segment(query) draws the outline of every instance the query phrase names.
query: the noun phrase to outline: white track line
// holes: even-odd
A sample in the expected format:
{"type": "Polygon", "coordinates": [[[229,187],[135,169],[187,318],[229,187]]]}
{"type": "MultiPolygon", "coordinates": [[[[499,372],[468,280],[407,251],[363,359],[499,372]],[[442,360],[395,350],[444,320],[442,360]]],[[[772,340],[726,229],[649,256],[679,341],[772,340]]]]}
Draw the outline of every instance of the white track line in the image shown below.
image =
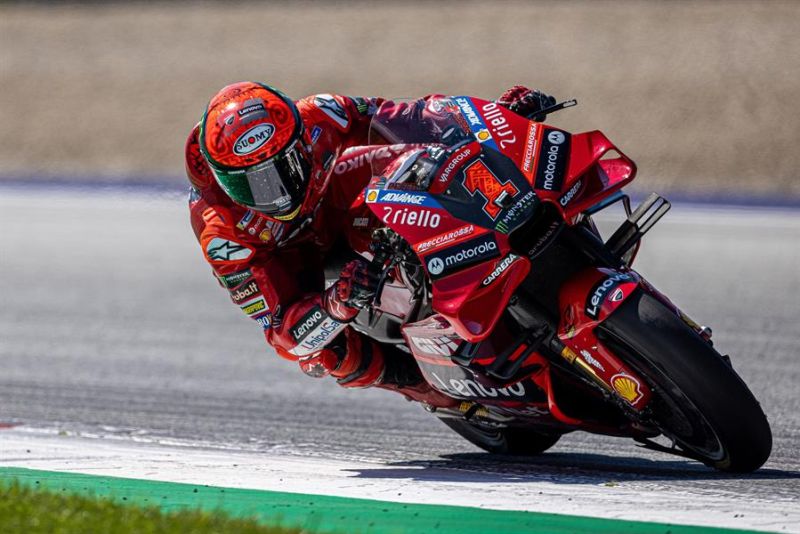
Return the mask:
{"type": "Polygon", "coordinates": [[[633,520],[800,533],[800,509],[797,502],[756,501],[749,498],[655,490],[649,492],[631,488],[624,482],[615,485],[516,480],[510,475],[387,465],[377,463],[338,461],[233,451],[205,450],[188,447],[162,446],[124,441],[48,435],[32,430],[19,428],[0,432],[0,466],[218,486],[375,499],[407,503],[445,504],[504,510],[519,510],[633,520]]]}

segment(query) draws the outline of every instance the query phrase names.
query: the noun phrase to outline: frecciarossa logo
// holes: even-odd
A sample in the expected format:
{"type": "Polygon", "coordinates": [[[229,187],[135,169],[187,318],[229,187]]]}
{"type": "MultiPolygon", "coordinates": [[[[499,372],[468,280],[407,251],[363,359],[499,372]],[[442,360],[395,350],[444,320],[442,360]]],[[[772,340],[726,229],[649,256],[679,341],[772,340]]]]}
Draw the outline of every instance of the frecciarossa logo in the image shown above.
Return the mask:
{"type": "Polygon", "coordinates": [[[483,236],[466,241],[456,246],[450,247],[426,257],[426,265],[432,279],[437,279],[454,273],[482,262],[499,257],[500,253],[498,245],[492,234],[487,234],[483,236]]]}

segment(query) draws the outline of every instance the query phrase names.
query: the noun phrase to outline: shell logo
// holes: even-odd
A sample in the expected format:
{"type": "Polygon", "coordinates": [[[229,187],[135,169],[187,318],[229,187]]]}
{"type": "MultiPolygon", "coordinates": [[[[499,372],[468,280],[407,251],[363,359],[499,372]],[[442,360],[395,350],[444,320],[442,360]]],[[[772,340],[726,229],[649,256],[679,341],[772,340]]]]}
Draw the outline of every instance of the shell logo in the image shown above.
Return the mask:
{"type": "Polygon", "coordinates": [[[481,142],[485,142],[491,138],[491,136],[488,130],[484,129],[479,131],[478,131],[476,135],[477,139],[481,142]]]}
{"type": "Polygon", "coordinates": [[[631,404],[635,404],[642,396],[639,381],[629,375],[621,374],[616,374],[611,379],[611,384],[615,391],[624,399],[631,404]]]}
{"type": "Polygon", "coordinates": [[[259,237],[261,241],[266,242],[270,241],[272,238],[272,234],[269,229],[265,229],[260,232],[259,237]]]}
{"type": "Polygon", "coordinates": [[[371,203],[376,201],[378,196],[378,192],[374,190],[372,190],[368,192],[366,199],[366,201],[371,203]]]}

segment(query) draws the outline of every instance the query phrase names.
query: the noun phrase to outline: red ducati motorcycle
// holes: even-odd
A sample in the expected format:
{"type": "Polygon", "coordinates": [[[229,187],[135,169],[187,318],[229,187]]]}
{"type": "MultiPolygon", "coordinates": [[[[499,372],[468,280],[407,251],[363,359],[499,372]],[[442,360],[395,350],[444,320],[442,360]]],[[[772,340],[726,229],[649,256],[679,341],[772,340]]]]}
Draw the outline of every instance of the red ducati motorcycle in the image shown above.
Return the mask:
{"type": "MultiPolygon", "coordinates": [[[[372,119],[370,147],[364,149],[373,169],[373,179],[352,207],[354,232],[349,236],[349,246],[367,259],[381,280],[372,306],[362,311],[351,326],[383,344],[390,344],[413,355],[426,381],[435,389],[456,401],[451,409],[428,406],[448,426],[479,447],[494,453],[535,455],[549,449],[565,433],[577,430],[615,436],[628,436],[648,448],[692,458],[724,471],[745,472],[759,468],[771,454],[771,430],[759,403],[725,357],[714,349],[709,328],[699,326],[631,267],[644,234],[669,210],[670,203],[655,193],[634,210],[621,188],[634,179],[637,166],[599,131],[575,134],[521,117],[490,101],[464,96],[385,102],[372,119]],[[608,240],[603,240],[591,216],[619,201],[628,216],[608,240]]],[[[542,111],[543,116],[576,103],[570,100],[542,111]]]]}

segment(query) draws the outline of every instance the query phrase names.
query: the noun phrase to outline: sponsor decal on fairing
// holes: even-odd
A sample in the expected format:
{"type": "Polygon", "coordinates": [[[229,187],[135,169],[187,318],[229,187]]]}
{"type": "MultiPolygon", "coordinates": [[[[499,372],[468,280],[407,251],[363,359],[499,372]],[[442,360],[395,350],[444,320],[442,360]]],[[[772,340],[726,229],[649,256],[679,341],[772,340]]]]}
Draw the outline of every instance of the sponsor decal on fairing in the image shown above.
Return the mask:
{"type": "Polygon", "coordinates": [[[426,266],[433,280],[445,276],[446,276],[487,260],[499,257],[499,248],[492,234],[487,234],[480,237],[469,240],[430,255],[426,259],[426,266]]]}
{"type": "Polygon", "coordinates": [[[390,190],[368,190],[367,196],[368,202],[389,203],[403,204],[419,206],[430,206],[439,207],[439,205],[430,195],[414,193],[392,191],[390,190]]]}
{"type": "Polygon", "coordinates": [[[573,185],[566,193],[559,198],[559,203],[562,207],[566,207],[572,200],[577,194],[580,190],[582,186],[582,180],[578,179],[573,185]]]}
{"type": "Polygon", "coordinates": [[[562,223],[559,221],[552,221],[545,231],[528,251],[527,255],[529,259],[533,259],[545,249],[547,245],[549,245],[556,234],[561,227],[562,223]]]}
{"type": "Polygon", "coordinates": [[[619,284],[623,282],[629,282],[634,280],[633,275],[626,273],[616,273],[603,279],[594,286],[588,296],[585,307],[585,311],[586,315],[594,319],[598,317],[601,306],[611,291],[619,284]]]}
{"type": "Polygon", "coordinates": [[[562,131],[550,130],[541,141],[536,172],[535,188],[553,192],[561,191],[569,157],[571,136],[562,131]]]}
{"type": "Polygon", "coordinates": [[[586,350],[581,350],[580,353],[583,358],[587,363],[603,372],[605,372],[603,365],[596,359],[586,350]]]}
{"type": "Polygon", "coordinates": [[[377,161],[391,158],[403,150],[394,150],[386,146],[367,151],[352,158],[348,153],[349,149],[344,152],[338,159],[334,169],[334,174],[338,175],[354,171],[373,161],[377,161]]]}
{"type": "Polygon", "coordinates": [[[530,181],[532,179],[535,160],[538,128],[537,124],[533,122],[530,122],[524,147],[523,154],[522,165],[521,167],[523,172],[530,181]]]}
{"type": "Polygon", "coordinates": [[[612,377],[610,382],[614,390],[625,400],[631,404],[634,405],[642,398],[641,385],[637,379],[627,374],[617,374],[612,377]]]}
{"type": "Polygon", "coordinates": [[[438,228],[441,222],[441,216],[437,213],[428,209],[402,208],[393,207],[384,205],[380,208],[384,211],[380,219],[385,223],[391,225],[400,225],[424,228],[438,228]]]}
{"type": "Polygon", "coordinates": [[[496,388],[483,385],[474,380],[463,378],[462,379],[450,378],[446,382],[434,372],[429,373],[437,383],[433,383],[440,390],[453,396],[468,397],[493,398],[501,397],[510,398],[523,398],[526,394],[525,386],[521,382],[502,388],[496,388]]]}
{"type": "Polygon", "coordinates": [[[459,342],[447,336],[434,337],[436,338],[415,337],[411,337],[411,341],[413,345],[419,352],[431,355],[450,356],[458,350],[459,342]]]}
{"type": "Polygon", "coordinates": [[[454,154],[447,163],[443,169],[438,179],[441,182],[447,182],[450,178],[451,173],[463,162],[473,155],[472,147],[466,146],[454,154]]]}
{"type": "Polygon", "coordinates": [[[482,286],[486,287],[493,283],[498,277],[510,267],[512,263],[518,259],[518,255],[510,254],[502,260],[498,264],[495,268],[482,282],[482,286]]]}
{"type": "Polygon", "coordinates": [[[520,220],[525,213],[533,206],[536,200],[536,196],[533,191],[529,191],[516,200],[515,198],[515,203],[510,207],[506,211],[500,219],[495,228],[498,231],[502,233],[507,233],[510,231],[510,227],[520,220]]]}
{"type": "Polygon", "coordinates": [[[506,119],[500,106],[494,102],[488,102],[482,106],[483,118],[488,122],[489,128],[494,136],[499,142],[501,148],[505,148],[509,145],[516,143],[516,138],[506,119]]]}
{"type": "Polygon", "coordinates": [[[475,230],[475,225],[469,224],[451,231],[445,232],[427,240],[416,244],[414,248],[417,253],[422,253],[451,243],[459,239],[473,234],[475,230]]]}
{"type": "Polygon", "coordinates": [[[457,96],[454,99],[464,117],[466,118],[471,132],[480,143],[485,144],[495,150],[499,150],[488,128],[483,119],[477,111],[471,98],[466,96],[457,96]]]}

